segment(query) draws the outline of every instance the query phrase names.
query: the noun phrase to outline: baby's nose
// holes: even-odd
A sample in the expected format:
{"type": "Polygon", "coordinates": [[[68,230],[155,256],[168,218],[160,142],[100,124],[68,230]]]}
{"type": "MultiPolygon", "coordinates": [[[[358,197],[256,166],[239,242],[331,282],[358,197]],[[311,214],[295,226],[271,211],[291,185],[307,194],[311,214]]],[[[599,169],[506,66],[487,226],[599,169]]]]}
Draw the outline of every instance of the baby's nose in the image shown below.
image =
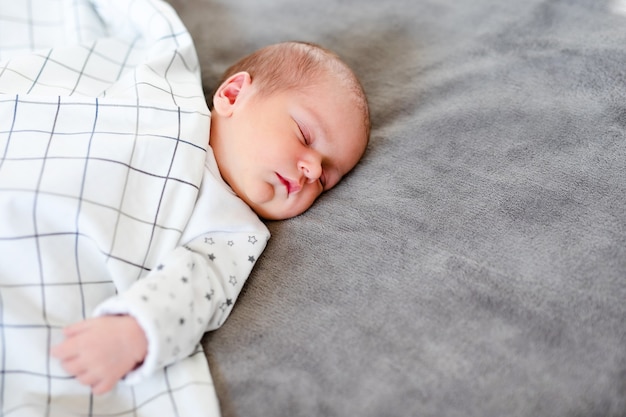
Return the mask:
{"type": "Polygon", "coordinates": [[[319,157],[301,161],[299,168],[304,175],[307,183],[310,183],[316,181],[320,178],[322,172],[321,161],[319,157]]]}

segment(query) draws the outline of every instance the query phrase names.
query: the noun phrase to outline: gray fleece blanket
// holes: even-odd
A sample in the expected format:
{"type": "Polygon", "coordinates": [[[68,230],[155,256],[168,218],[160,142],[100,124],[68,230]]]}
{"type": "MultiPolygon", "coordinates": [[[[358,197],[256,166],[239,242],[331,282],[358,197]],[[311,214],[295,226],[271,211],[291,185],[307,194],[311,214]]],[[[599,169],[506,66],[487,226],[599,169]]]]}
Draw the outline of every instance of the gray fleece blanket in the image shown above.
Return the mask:
{"type": "Polygon", "coordinates": [[[591,417],[626,417],[626,2],[601,0],[455,0],[318,0],[288,1],[170,0],[194,38],[201,60],[205,91],[209,98],[221,71],[240,56],[269,43],[294,39],[318,42],[336,51],[357,70],[369,95],[373,119],[372,141],[362,162],[344,181],[304,215],[287,221],[268,223],[273,236],[226,325],[203,339],[224,417],[282,416],[591,417]]]}

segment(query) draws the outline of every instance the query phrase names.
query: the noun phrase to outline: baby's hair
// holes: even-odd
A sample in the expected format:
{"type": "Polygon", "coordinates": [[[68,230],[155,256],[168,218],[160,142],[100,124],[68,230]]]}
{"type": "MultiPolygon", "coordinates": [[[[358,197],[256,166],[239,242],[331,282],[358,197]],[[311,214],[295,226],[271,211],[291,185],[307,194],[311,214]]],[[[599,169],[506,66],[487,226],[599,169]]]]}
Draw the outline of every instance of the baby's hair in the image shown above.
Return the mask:
{"type": "Polygon", "coordinates": [[[241,59],[226,70],[220,84],[232,75],[242,71],[248,72],[256,85],[257,91],[261,96],[266,96],[279,91],[290,90],[303,90],[307,87],[311,87],[324,76],[330,74],[337,77],[355,96],[355,103],[363,113],[366,131],[368,139],[371,126],[368,102],[362,85],[350,67],[335,53],[317,44],[299,41],[288,41],[274,44],[264,47],[241,59]]]}

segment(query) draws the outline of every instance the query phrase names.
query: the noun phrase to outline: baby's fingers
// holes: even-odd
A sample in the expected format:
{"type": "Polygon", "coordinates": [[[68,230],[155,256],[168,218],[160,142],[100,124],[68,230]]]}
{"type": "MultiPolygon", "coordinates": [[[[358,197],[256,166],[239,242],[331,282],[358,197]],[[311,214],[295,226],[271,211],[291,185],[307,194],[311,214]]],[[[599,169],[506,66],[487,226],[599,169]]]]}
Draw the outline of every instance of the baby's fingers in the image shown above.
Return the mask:
{"type": "Polygon", "coordinates": [[[82,384],[91,388],[94,394],[102,394],[111,390],[120,378],[115,375],[111,375],[99,365],[87,365],[79,355],[70,359],[61,361],[61,365],[64,370],[82,384]]]}
{"type": "Polygon", "coordinates": [[[117,380],[103,379],[92,385],[91,386],[92,392],[96,395],[100,395],[108,392],[113,389],[117,382],[117,380]]]}
{"type": "Polygon", "coordinates": [[[66,361],[72,359],[76,357],[78,353],[74,343],[73,344],[71,339],[67,339],[59,344],[52,347],[49,353],[54,357],[62,361],[66,361]]]}
{"type": "Polygon", "coordinates": [[[61,361],[61,366],[68,374],[76,377],[80,380],[81,379],[77,377],[86,373],[86,367],[82,361],[77,357],[72,357],[72,358],[61,361]]]}
{"type": "Polygon", "coordinates": [[[82,384],[91,388],[93,393],[95,387],[99,386],[102,380],[101,376],[97,373],[92,372],[86,371],[74,376],[82,384]]]}
{"type": "Polygon", "coordinates": [[[67,337],[71,337],[83,332],[88,329],[91,325],[91,322],[88,320],[83,320],[70,325],[63,328],[63,334],[67,337]]]}
{"type": "MultiPolygon", "coordinates": [[[[74,374],[77,380],[82,384],[90,387],[94,395],[98,395],[103,394],[111,390],[121,378],[121,377],[116,374],[104,370],[97,367],[92,368],[94,369],[88,369],[74,374]]],[[[79,366],[75,369],[80,369],[80,364],[79,366]]]]}

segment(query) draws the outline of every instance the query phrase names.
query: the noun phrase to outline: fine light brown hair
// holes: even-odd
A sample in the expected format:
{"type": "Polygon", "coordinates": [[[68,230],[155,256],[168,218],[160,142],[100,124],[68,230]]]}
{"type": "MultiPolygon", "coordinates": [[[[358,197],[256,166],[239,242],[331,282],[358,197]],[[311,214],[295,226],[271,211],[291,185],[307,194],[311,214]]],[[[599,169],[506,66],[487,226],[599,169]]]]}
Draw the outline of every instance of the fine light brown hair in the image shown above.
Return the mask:
{"type": "Polygon", "coordinates": [[[335,53],[317,44],[298,41],[289,41],[274,44],[264,47],[242,58],[226,70],[221,79],[219,85],[232,75],[242,71],[248,72],[257,87],[257,92],[262,96],[286,90],[301,90],[313,86],[315,82],[328,75],[336,77],[350,92],[354,94],[355,104],[362,112],[368,139],[371,127],[369,107],[366,95],[360,82],[350,67],[335,53]]]}

